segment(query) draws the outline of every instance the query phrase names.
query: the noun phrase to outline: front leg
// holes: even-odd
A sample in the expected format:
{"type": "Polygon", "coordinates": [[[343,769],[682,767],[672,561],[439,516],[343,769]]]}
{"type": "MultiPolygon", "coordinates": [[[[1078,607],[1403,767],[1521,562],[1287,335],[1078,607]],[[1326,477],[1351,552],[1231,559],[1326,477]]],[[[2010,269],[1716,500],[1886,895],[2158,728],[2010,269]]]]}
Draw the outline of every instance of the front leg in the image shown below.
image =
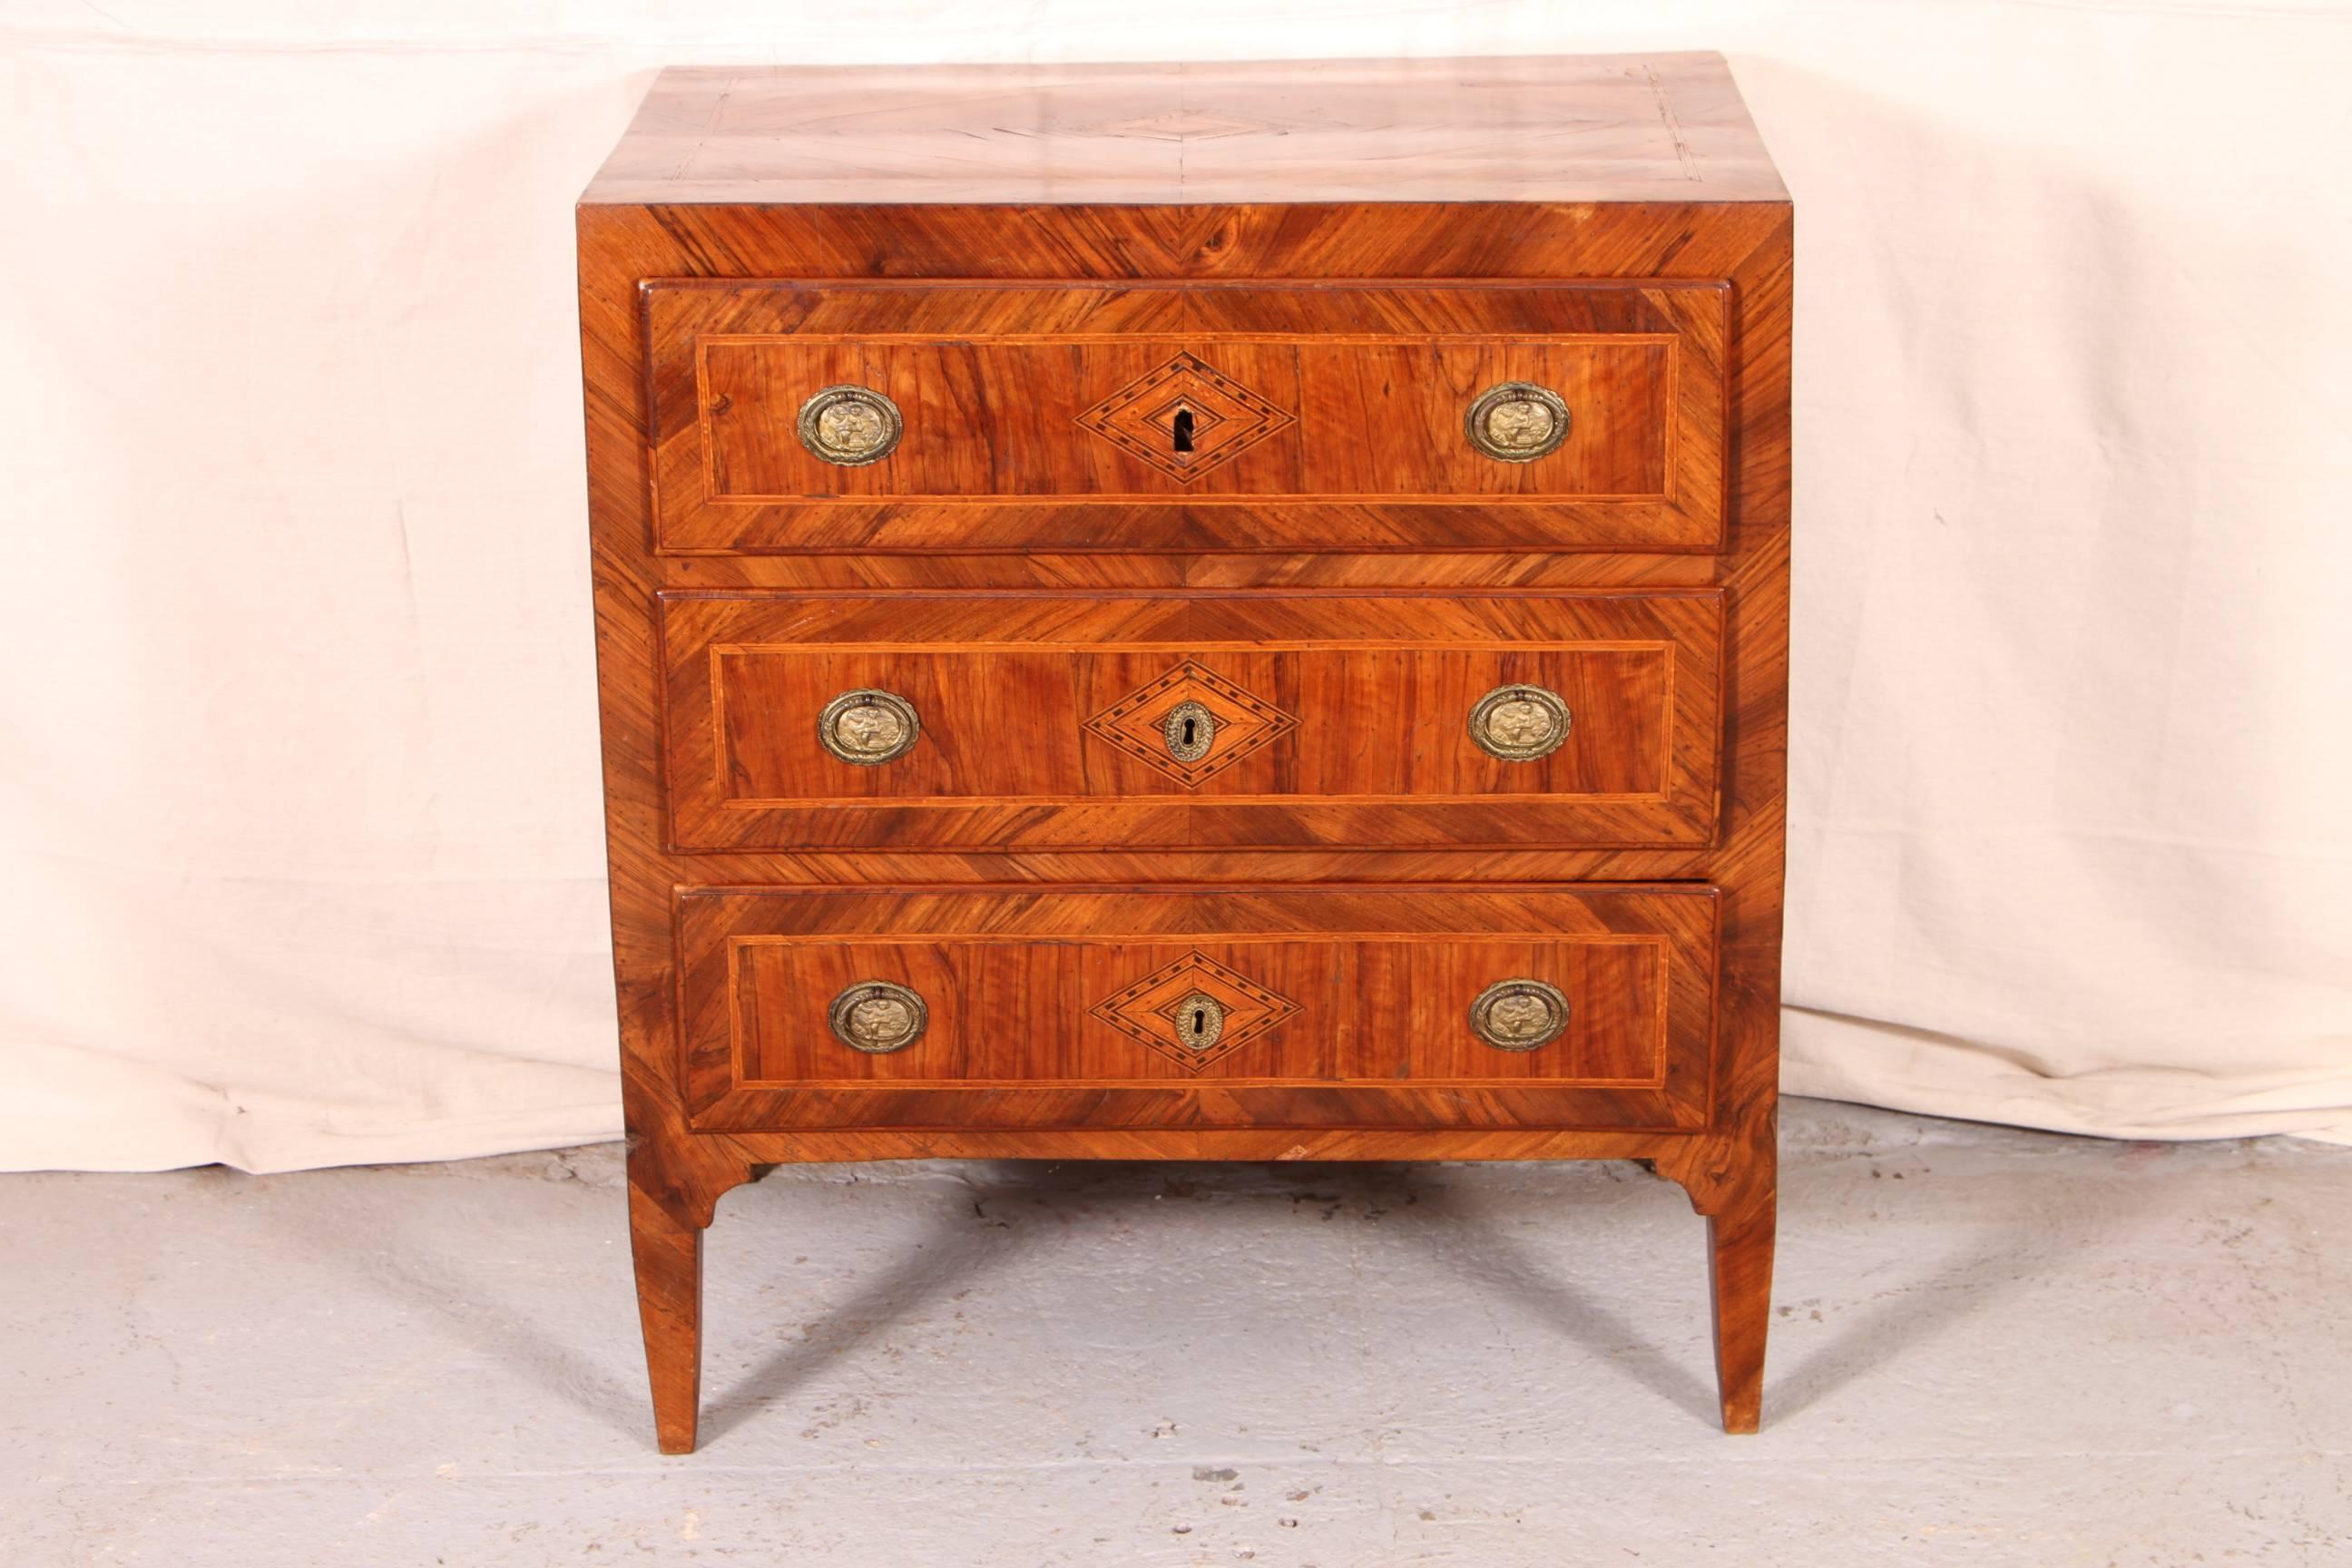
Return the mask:
{"type": "Polygon", "coordinates": [[[1712,1324],[1722,1425],[1728,1434],[1753,1434],[1759,1430],[1765,1352],[1769,1329],[1777,1207],[1777,1160],[1769,1140],[1759,1149],[1724,1141],[1695,1140],[1680,1154],[1657,1159],[1657,1171],[1685,1187],[1694,1208],[1707,1221],[1712,1324]]]}
{"type": "Polygon", "coordinates": [[[630,1229],[639,1309],[660,1451],[666,1454],[688,1454],[696,1447],[698,1410],[702,1306],[702,1247],[704,1226],[681,1221],[633,1180],[629,1191],[630,1229]]]}
{"type": "Polygon", "coordinates": [[[1775,1185],[1769,1178],[1748,1184],[1722,1211],[1706,1215],[1710,1255],[1710,1283],[1715,1348],[1722,1422],[1727,1434],[1754,1434],[1759,1430],[1764,1361],[1769,1318],[1777,1202],[1775,1185]]]}
{"type": "Polygon", "coordinates": [[[752,1169],[730,1139],[667,1131],[632,1135],[627,1161],[629,1218],[636,1288],[660,1452],[688,1454],[697,1443],[701,1340],[703,1237],[719,1195],[751,1177],[752,1169]]]}

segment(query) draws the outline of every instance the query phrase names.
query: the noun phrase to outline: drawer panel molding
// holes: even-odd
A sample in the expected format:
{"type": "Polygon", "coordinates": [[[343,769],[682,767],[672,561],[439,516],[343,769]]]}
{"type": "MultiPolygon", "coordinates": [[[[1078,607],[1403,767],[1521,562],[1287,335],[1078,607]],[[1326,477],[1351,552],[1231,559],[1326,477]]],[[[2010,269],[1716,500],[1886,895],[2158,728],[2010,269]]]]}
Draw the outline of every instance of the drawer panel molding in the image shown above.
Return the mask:
{"type": "Polygon", "coordinates": [[[1687,846],[1708,843],[1717,819],[1725,596],[1720,589],[1470,596],[803,595],[686,593],[662,600],[667,772],[674,839],[682,850],[888,847],[894,849],[1687,846]]]}
{"type": "Polygon", "coordinates": [[[1243,1124],[1422,1124],[1465,1114],[1514,1125],[1694,1127],[1704,1120],[1709,1082],[1718,897],[1711,886],[1673,885],[1409,889],[685,889],[678,895],[686,1087],[697,1126],[740,1131],[836,1125],[909,1125],[950,1111],[956,1125],[1183,1124],[1202,1113],[1207,1093],[1243,1124]]]}
{"type": "Polygon", "coordinates": [[[644,285],[652,497],[659,549],[671,553],[1066,551],[1714,550],[1725,535],[1727,284],[1712,281],[1468,283],[1139,282],[1039,284],[667,279],[644,285]]]}

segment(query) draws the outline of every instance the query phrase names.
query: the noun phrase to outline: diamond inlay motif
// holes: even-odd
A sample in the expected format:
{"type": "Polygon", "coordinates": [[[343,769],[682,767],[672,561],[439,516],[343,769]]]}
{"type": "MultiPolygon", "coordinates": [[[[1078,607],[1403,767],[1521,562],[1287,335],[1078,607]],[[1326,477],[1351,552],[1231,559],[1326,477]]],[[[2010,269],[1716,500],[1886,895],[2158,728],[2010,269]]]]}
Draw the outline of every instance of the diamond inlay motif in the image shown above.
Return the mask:
{"type": "Polygon", "coordinates": [[[1189,483],[1295,422],[1292,415],[1188,353],[1179,355],[1077,416],[1077,424],[1118,446],[1122,452],[1179,479],[1189,483]]]}
{"type": "Polygon", "coordinates": [[[1085,721],[1086,731],[1192,788],[1297,728],[1297,720],[1216,673],[1189,660],[1085,721]],[[1212,724],[1206,750],[1186,761],[1171,752],[1168,726],[1170,714],[1189,702],[1207,710],[1212,724]]]}
{"type": "Polygon", "coordinates": [[[1199,110],[1180,110],[1147,117],[1075,127],[1065,131],[1063,134],[1147,139],[1180,142],[1280,131],[1284,128],[1276,122],[1199,110]]]}
{"type": "Polygon", "coordinates": [[[1092,1016],[1146,1047],[1195,1072],[1276,1028],[1298,1010],[1296,1004],[1195,951],[1091,1008],[1092,1016]],[[1223,1010],[1223,1028],[1204,1050],[1183,1045],[1188,1019],[1181,1015],[1200,996],[1207,996],[1223,1010]]]}

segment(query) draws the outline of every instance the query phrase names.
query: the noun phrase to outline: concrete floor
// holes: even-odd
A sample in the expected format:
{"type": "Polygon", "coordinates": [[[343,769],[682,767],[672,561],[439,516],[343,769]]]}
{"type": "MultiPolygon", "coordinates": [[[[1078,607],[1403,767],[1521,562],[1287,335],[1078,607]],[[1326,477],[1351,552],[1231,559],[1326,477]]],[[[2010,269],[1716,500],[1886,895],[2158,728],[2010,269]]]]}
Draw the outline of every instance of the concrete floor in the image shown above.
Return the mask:
{"type": "Polygon", "coordinates": [[[1797,1101],[1788,1108],[1779,1304],[1763,1436],[1728,1440],[1714,1431],[1700,1227],[1676,1189],[1625,1166],[1266,1167],[938,1164],[788,1168],[724,1200],[710,1244],[704,1450],[672,1460],[653,1452],[629,1283],[618,1148],[253,1179],[223,1172],[0,1178],[0,1563],[214,1566],[728,1563],[922,1568],[1601,1564],[2341,1564],[2352,1562],[2352,1150],[2283,1142],[2122,1146],[1797,1101]]]}

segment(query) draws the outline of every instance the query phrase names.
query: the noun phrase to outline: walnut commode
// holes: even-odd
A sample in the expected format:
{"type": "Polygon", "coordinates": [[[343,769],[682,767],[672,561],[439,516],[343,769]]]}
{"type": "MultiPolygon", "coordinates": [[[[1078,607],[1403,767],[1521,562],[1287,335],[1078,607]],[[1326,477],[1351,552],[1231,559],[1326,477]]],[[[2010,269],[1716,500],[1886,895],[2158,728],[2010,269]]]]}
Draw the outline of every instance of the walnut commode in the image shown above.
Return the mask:
{"type": "Polygon", "coordinates": [[[1757,1427],[1772,1245],[1785,749],[1791,211],[1719,58],[1685,57],[1129,67],[667,70],[578,209],[581,303],[609,845],[635,1265],[661,1447],[696,1441],[702,1237],[719,1196],[768,1163],[935,1156],[1244,1160],[1602,1158],[1649,1161],[1707,1216],[1724,1426],[1757,1427]]]}

